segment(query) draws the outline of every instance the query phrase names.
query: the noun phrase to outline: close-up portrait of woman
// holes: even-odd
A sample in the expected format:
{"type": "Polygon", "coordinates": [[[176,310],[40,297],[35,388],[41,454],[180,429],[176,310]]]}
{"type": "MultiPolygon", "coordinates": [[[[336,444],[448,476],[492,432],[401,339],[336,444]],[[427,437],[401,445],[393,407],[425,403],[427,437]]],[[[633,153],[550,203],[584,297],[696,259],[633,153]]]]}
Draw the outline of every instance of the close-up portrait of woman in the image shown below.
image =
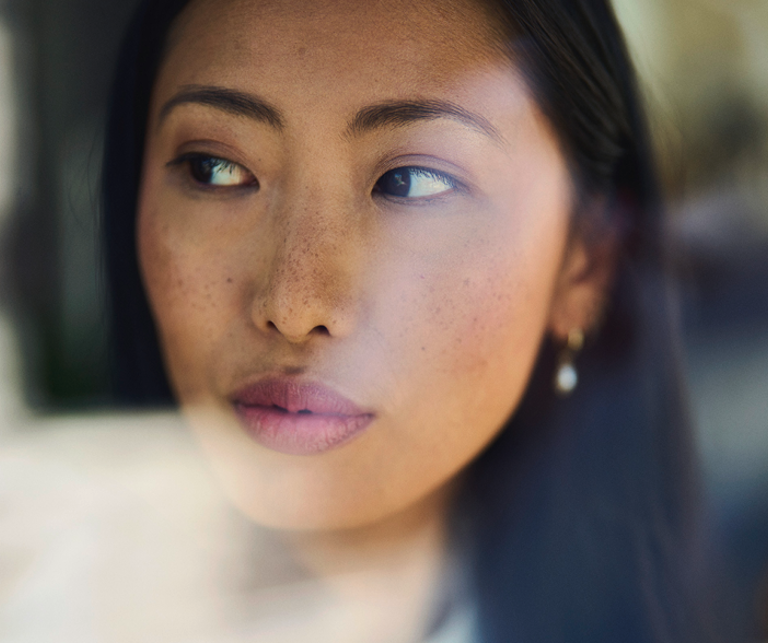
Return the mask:
{"type": "MultiPolygon", "coordinates": [[[[149,0],[138,5],[119,47],[96,157],[100,157],[97,279],[102,295],[110,402],[150,419],[106,445],[93,427],[81,434],[78,449],[39,430],[36,449],[85,462],[106,482],[89,486],[69,469],[48,485],[69,499],[82,498],[78,522],[49,522],[61,541],[33,564],[57,569],[21,586],[11,573],[0,629],[1,641],[188,641],[474,643],[671,643],[745,640],[750,631],[720,569],[689,397],[661,170],[639,83],[610,0],[149,0]],[[97,505],[102,519],[82,518],[97,505]]],[[[19,472],[25,449],[10,438],[3,492],[26,474],[42,499],[43,478],[19,472]]]]}

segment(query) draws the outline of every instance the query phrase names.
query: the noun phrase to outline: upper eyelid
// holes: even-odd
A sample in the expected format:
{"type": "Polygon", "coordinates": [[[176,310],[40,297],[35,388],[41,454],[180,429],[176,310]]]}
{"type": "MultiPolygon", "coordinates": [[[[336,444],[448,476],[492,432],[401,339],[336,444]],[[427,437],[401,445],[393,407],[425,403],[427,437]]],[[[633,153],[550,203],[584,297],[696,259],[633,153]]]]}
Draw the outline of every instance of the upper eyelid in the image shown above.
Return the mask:
{"type": "Polygon", "coordinates": [[[177,155],[165,165],[169,166],[179,164],[191,159],[209,159],[223,162],[229,164],[236,165],[250,172],[246,165],[226,157],[215,154],[204,152],[199,152],[189,151],[177,155]]]}
{"type": "Polygon", "coordinates": [[[453,189],[457,191],[465,192],[469,190],[469,186],[454,175],[448,172],[427,166],[414,164],[407,164],[395,167],[381,175],[382,177],[386,173],[400,169],[409,169],[423,172],[425,174],[440,178],[450,184],[453,189]]]}
{"type": "MultiPolygon", "coordinates": [[[[404,166],[413,170],[420,171],[424,174],[443,181],[454,191],[460,191],[464,189],[464,187],[459,180],[450,174],[429,168],[418,166],[404,166]]],[[[434,197],[440,196],[436,194],[434,197]]]]}
{"type": "Polygon", "coordinates": [[[172,153],[173,157],[172,161],[185,156],[198,156],[214,158],[229,162],[235,163],[249,169],[249,161],[253,160],[237,146],[233,146],[217,139],[202,138],[198,139],[189,139],[179,144],[174,146],[172,153]]]}
{"type": "Polygon", "coordinates": [[[375,171],[376,180],[388,172],[394,170],[405,168],[421,169],[434,174],[448,178],[465,191],[474,192],[476,185],[467,169],[440,156],[429,154],[415,154],[401,153],[380,163],[375,171]]]}
{"type": "MultiPolygon", "coordinates": [[[[449,173],[431,168],[422,166],[412,165],[402,166],[403,169],[409,169],[414,170],[418,173],[420,172],[432,176],[441,178],[453,183],[459,183],[458,179],[449,173]]],[[[397,169],[402,169],[400,168],[394,168],[397,169]]]]}
{"type": "Polygon", "coordinates": [[[424,206],[451,198],[451,196],[472,196],[472,188],[451,174],[443,171],[421,165],[409,164],[403,165],[399,165],[381,174],[379,179],[390,172],[402,169],[422,170],[427,174],[439,176],[446,181],[450,188],[435,194],[415,197],[400,196],[383,193],[379,193],[374,189],[371,196],[377,196],[383,200],[416,207],[420,206],[424,206]]]}
{"type": "Polygon", "coordinates": [[[218,161],[222,161],[227,164],[231,164],[240,168],[250,175],[251,181],[229,185],[218,185],[214,183],[206,183],[198,181],[192,174],[191,169],[184,171],[184,180],[197,191],[201,191],[224,194],[237,194],[244,190],[251,191],[254,187],[259,191],[261,186],[258,178],[252,171],[242,164],[238,162],[218,155],[201,152],[190,151],[178,155],[164,165],[167,169],[177,172],[190,160],[196,158],[208,159],[218,161]]]}
{"type": "Polygon", "coordinates": [[[226,164],[230,164],[240,168],[249,174],[255,179],[257,178],[255,173],[242,163],[217,155],[199,152],[187,152],[177,156],[166,164],[166,167],[170,168],[180,166],[193,159],[208,159],[217,161],[221,161],[226,164]]]}

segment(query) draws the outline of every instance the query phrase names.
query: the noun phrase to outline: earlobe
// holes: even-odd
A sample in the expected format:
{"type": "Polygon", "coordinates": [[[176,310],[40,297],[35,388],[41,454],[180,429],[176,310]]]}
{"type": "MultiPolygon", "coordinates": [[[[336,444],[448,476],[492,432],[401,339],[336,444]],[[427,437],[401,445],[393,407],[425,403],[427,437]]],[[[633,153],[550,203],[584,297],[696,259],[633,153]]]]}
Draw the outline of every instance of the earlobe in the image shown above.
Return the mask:
{"type": "Polygon", "coordinates": [[[588,243],[582,234],[574,235],[567,248],[556,284],[550,313],[549,330],[556,340],[565,341],[574,328],[582,329],[585,334],[593,333],[599,325],[614,278],[619,245],[617,235],[611,231],[606,231],[597,239],[591,239],[588,243]]]}

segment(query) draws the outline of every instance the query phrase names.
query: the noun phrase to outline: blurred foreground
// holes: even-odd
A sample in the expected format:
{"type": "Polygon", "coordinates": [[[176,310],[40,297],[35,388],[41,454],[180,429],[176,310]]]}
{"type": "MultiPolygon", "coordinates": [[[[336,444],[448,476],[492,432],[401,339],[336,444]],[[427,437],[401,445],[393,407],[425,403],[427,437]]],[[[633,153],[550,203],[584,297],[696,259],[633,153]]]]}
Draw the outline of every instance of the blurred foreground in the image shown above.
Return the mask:
{"type": "MultiPolygon", "coordinates": [[[[21,400],[8,327],[0,325],[0,342],[4,357],[0,382],[0,641],[11,643],[118,641],[122,642],[229,641],[293,642],[396,641],[382,616],[400,612],[397,605],[382,604],[374,588],[377,581],[363,574],[343,580],[342,585],[361,589],[350,603],[348,594],[312,578],[288,554],[278,534],[252,524],[226,502],[180,417],[172,412],[39,415],[26,408],[21,400]]],[[[731,578],[735,607],[757,637],[765,637],[764,620],[768,610],[768,432],[764,429],[768,411],[768,338],[758,333],[750,339],[740,333],[713,349],[704,333],[690,346],[691,381],[705,480],[713,553],[731,578]]],[[[473,629],[471,612],[461,611],[427,643],[463,642],[473,629]]]]}
{"type": "Polygon", "coordinates": [[[463,604],[435,621],[427,639],[402,624],[415,609],[412,590],[426,585],[434,595],[434,613],[442,613],[443,587],[454,588],[457,569],[451,562],[436,575],[438,592],[428,582],[435,569],[430,559],[406,567],[405,576],[396,565],[382,576],[377,560],[383,551],[373,550],[371,564],[320,579],[301,562],[282,533],[254,525],[227,503],[180,416],[173,412],[36,414],[22,404],[14,343],[0,316],[0,347],[3,351],[0,376],[0,640],[4,643],[174,643],[236,643],[255,640],[261,643],[407,643],[417,639],[426,643],[462,643],[470,640],[474,625],[472,608],[463,604]]]}

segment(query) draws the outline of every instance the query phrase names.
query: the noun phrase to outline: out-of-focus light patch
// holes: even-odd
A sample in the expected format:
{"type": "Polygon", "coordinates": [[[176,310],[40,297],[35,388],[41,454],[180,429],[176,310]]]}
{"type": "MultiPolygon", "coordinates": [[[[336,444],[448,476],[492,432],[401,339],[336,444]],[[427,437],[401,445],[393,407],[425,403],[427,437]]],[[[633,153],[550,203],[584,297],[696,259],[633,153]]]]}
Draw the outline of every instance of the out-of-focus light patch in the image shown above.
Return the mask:
{"type": "Polygon", "coordinates": [[[667,0],[648,0],[641,2],[634,0],[614,0],[613,4],[616,15],[624,33],[634,62],[646,87],[656,94],[663,95],[658,86],[670,56],[670,43],[674,40],[668,29],[669,23],[666,4],[667,0]]]}
{"type": "Polygon", "coordinates": [[[20,368],[16,339],[7,316],[0,309],[0,433],[14,425],[14,421],[19,419],[23,410],[22,397],[19,385],[20,379],[19,366],[20,368]]]}
{"type": "Polygon", "coordinates": [[[768,106],[768,76],[765,72],[768,64],[768,3],[763,0],[700,0],[706,5],[733,19],[739,33],[742,50],[742,82],[750,91],[751,96],[756,99],[764,106],[768,106]]]}
{"type": "Polygon", "coordinates": [[[719,503],[732,509],[740,503],[753,501],[756,493],[763,497],[768,490],[768,431],[765,426],[768,415],[768,371],[765,366],[768,361],[768,337],[760,327],[751,332],[742,329],[737,332],[720,334],[714,345],[709,337],[696,335],[689,340],[689,379],[698,429],[702,460],[706,477],[719,503]]]}
{"type": "Polygon", "coordinates": [[[0,226],[1,230],[10,209],[15,179],[15,163],[17,151],[16,138],[16,111],[14,86],[12,74],[13,48],[13,40],[11,31],[6,24],[0,21],[0,169],[0,226]]]}
{"type": "Polygon", "coordinates": [[[732,10],[735,10],[737,21],[742,31],[748,69],[749,85],[754,89],[754,94],[760,101],[764,108],[768,108],[768,75],[766,71],[768,67],[768,3],[760,2],[744,3],[736,3],[732,10]]]}
{"type": "MultiPolygon", "coordinates": [[[[13,38],[10,30],[4,22],[0,22],[0,237],[3,233],[5,225],[12,207],[17,148],[16,143],[16,112],[15,95],[12,73],[13,51],[13,38]]],[[[14,334],[7,318],[0,309],[0,431],[11,424],[10,419],[21,411],[21,397],[19,389],[19,364],[14,334]]]]}
{"type": "MultiPolygon", "coordinates": [[[[2,235],[12,204],[12,193],[15,175],[16,142],[15,138],[15,94],[13,89],[11,63],[12,59],[12,35],[6,24],[0,21],[0,169],[0,235],[2,235]]],[[[0,383],[0,430],[10,425],[10,417],[17,414],[20,407],[20,394],[18,390],[18,361],[15,338],[9,322],[0,310],[0,383]]]]}

